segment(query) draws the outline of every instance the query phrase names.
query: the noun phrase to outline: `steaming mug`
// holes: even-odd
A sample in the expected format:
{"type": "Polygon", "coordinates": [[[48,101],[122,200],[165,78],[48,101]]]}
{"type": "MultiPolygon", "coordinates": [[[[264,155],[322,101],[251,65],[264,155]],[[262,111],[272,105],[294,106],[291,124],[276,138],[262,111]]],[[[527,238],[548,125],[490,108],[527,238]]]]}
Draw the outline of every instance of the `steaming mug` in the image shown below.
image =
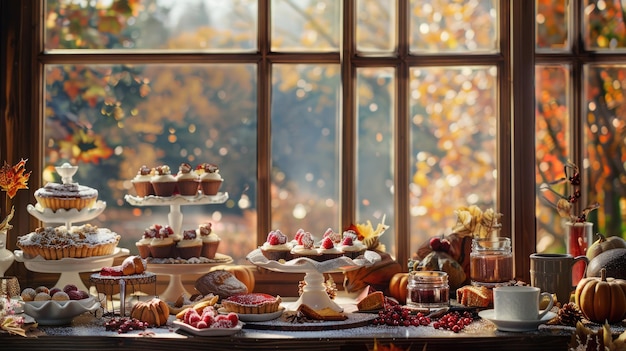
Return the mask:
{"type": "Polygon", "coordinates": [[[562,304],[568,303],[572,292],[575,288],[572,281],[572,268],[575,263],[581,261],[585,261],[585,271],[589,261],[585,255],[574,257],[570,254],[559,254],[535,253],[530,255],[530,267],[531,285],[540,288],[542,292],[547,292],[556,294],[558,302],[562,304]]]}

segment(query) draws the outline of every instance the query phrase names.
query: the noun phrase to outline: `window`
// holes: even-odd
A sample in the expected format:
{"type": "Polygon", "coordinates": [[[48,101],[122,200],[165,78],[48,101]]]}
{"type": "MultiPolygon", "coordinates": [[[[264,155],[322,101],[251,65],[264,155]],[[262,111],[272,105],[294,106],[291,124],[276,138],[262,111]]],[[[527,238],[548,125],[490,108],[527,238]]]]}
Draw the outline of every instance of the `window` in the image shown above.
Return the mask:
{"type": "MultiPolygon", "coordinates": [[[[577,214],[590,203],[599,202],[600,209],[591,213],[588,219],[595,224],[593,231],[608,235],[622,235],[625,227],[626,209],[625,187],[626,169],[624,165],[626,146],[623,127],[625,122],[624,103],[626,67],[623,63],[626,58],[626,31],[623,23],[626,9],[621,2],[597,1],[537,1],[537,34],[535,63],[536,95],[536,181],[538,185],[564,177],[564,164],[569,160],[580,167],[583,182],[581,196],[576,208],[577,214]]],[[[563,237],[562,219],[552,207],[538,193],[537,212],[537,227],[538,251],[564,252],[565,248],[563,237]]],[[[564,183],[553,187],[560,194],[568,195],[572,192],[564,183]]]]}
{"type": "Polygon", "coordinates": [[[132,191],[130,180],[141,166],[169,165],[175,172],[181,162],[218,164],[230,199],[221,205],[183,206],[184,227],[194,227],[205,221],[213,222],[223,241],[220,251],[245,264],[245,254],[262,242],[269,230],[277,228],[292,236],[299,227],[320,236],[327,227],[340,231],[352,222],[384,221],[391,226],[382,239],[388,250],[402,263],[429,237],[450,232],[456,220],[454,209],[473,203],[484,209],[492,207],[504,213],[502,235],[513,236],[510,87],[510,4],[504,0],[453,1],[319,0],[285,0],[94,1],[46,0],[41,8],[42,52],[35,57],[43,73],[34,75],[43,93],[36,115],[42,122],[41,159],[34,151],[35,172],[43,175],[40,183],[56,180],[53,167],[67,161],[81,167],[74,180],[99,189],[107,208],[94,222],[118,231],[124,239],[120,245],[134,250],[134,243],[148,225],[167,222],[167,207],[132,207],[123,197],[132,191]]]}

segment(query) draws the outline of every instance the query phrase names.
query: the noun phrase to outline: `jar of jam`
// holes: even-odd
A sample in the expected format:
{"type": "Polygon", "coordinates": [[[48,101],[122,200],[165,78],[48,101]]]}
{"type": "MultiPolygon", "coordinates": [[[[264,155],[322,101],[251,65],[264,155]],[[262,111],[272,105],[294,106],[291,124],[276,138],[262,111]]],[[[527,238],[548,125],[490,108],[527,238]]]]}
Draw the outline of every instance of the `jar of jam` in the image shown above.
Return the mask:
{"type": "Polygon", "coordinates": [[[494,237],[492,238],[474,238],[472,241],[472,250],[470,254],[470,276],[472,285],[483,286],[491,288],[506,285],[510,285],[513,280],[513,258],[510,238],[502,237],[494,237]]]}
{"type": "Polygon", "coordinates": [[[448,280],[448,273],[440,271],[413,271],[409,273],[407,287],[408,291],[407,296],[407,305],[420,308],[435,308],[444,307],[449,305],[449,298],[450,290],[448,280]]]}

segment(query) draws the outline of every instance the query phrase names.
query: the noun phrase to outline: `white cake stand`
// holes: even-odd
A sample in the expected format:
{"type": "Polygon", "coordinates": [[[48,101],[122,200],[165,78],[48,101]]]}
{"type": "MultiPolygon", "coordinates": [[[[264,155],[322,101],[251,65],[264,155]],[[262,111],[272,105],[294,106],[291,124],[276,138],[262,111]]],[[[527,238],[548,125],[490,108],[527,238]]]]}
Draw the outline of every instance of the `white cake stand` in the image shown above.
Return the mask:
{"type": "Polygon", "coordinates": [[[174,234],[182,234],[181,232],[183,217],[181,210],[181,205],[222,204],[228,199],[228,193],[224,192],[220,192],[215,195],[204,195],[199,193],[194,196],[188,196],[176,195],[169,197],[152,196],[152,195],[144,197],[134,196],[129,194],[125,195],[125,200],[130,204],[136,206],[169,206],[170,208],[168,216],[168,221],[174,232],[174,234]]]}
{"type": "Polygon", "coordinates": [[[147,269],[150,271],[160,275],[169,275],[169,282],[167,287],[163,293],[158,295],[164,300],[170,302],[175,302],[183,293],[187,296],[193,295],[186,290],[182,282],[181,274],[203,274],[209,272],[210,268],[218,265],[229,264],[233,262],[233,259],[229,256],[218,253],[217,252],[215,257],[216,263],[182,263],[178,264],[172,263],[152,263],[148,262],[147,269]]]}
{"type": "Polygon", "coordinates": [[[306,284],[303,289],[303,292],[297,301],[288,307],[292,310],[296,310],[301,304],[305,304],[315,309],[322,309],[328,307],[338,312],[343,312],[343,308],[330,299],[326,291],[324,284],[324,273],[353,270],[364,266],[368,266],[380,261],[382,256],[373,251],[366,251],[363,256],[353,259],[344,256],[322,262],[318,262],[308,258],[299,258],[290,260],[283,263],[275,260],[268,260],[262,253],[260,249],[257,249],[248,254],[247,259],[252,263],[258,266],[274,271],[286,273],[305,273],[304,280],[306,284]]]}
{"type": "Polygon", "coordinates": [[[100,271],[103,267],[112,265],[115,257],[129,254],[129,250],[124,248],[115,248],[114,252],[109,255],[98,256],[83,258],[65,258],[58,260],[47,260],[39,256],[32,258],[25,257],[22,250],[17,250],[14,251],[16,261],[23,262],[26,268],[31,271],[43,273],[61,273],[60,277],[54,286],[61,288],[68,284],[75,284],[80,290],[89,291],[89,289],[83,284],[79,274],[81,272],[93,272],[100,271]]]}

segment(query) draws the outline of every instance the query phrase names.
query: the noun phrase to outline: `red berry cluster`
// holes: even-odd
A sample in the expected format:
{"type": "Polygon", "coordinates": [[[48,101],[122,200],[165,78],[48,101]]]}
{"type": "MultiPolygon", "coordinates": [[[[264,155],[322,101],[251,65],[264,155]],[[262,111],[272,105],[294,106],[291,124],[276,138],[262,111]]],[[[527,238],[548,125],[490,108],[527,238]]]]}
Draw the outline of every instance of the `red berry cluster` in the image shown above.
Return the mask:
{"type": "Polygon", "coordinates": [[[371,321],[375,325],[402,326],[425,326],[431,323],[431,319],[420,312],[414,315],[411,314],[409,309],[405,308],[400,305],[394,305],[392,306],[387,306],[382,310],[378,312],[378,316],[371,321]]]}
{"type": "Polygon", "coordinates": [[[104,324],[107,331],[116,331],[120,334],[135,330],[144,330],[148,327],[148,323],[142,321],[134,318],[121,317],[117,318],[113,318],[104,324]]]}
{"type": "Polygon", "coordinates": [[[433,327],[436,329],[443,329],[450,330],[457,333],[464,329],[468,325],[472,323],[474,319],[471,313],[466,311],[462,313],[456,312],[449,312],[444,315],[437,321],[433,322],[433,327]]]}
{"type": "Polygon", "coordinates": [[[444,238],[437,237],[433,237],[429,240],[429,244],[432,250],[435,251],[445,252],[448,253],[450,249],[451,244],[449,240],[444,238]]]}

